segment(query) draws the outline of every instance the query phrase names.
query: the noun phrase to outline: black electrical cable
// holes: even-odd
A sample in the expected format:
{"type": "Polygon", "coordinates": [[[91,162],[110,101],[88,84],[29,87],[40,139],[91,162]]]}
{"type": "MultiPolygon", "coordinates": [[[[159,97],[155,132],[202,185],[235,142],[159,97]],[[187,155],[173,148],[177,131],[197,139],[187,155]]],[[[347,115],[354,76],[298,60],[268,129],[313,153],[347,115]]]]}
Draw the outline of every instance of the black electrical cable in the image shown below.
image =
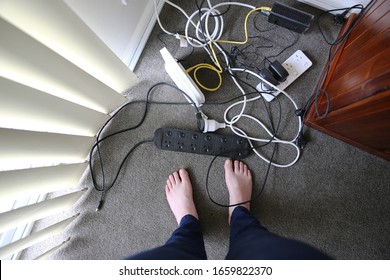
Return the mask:
{"type": "MultiPolygon", "coordinates": [[[[228,5],[228,9],[227,7],[226,10],[219,14],[213,15],[214,14],[210,14],[211,17],[219,17],[224,15],[230,10],[231,6],[232,5],[228,5]]],[[[197,0],[195,0],[195,3],[200,13],[201,13],[201,7],[202,9],[204,2],[205,4],[205,0],[202,0],[201,4],[199,5],[197,0]]],[[[231,2],[231,0],[230,0],[226,2],[231,2]]]]}
{"type": "MultiPolygon", "coordinates": [[[[149,100],[149,96],[155,87],[162,85],[167,85],[177,89],[176,87],[166,83],[158,83],[150,88],[147,94],[146,100],[144,101],[145,105],[144,111],[141,120],[137,124],[132,127],[121,130],[102,137],[101,136],[102,132],[111,120],[116,117],[118,113],[128,106],[143,101],[133,101],[126,104],[119,109],[104,125],[97,135],[96,142],[92,148],[90,154],[90,162],[89,162],[93,184],[96,190],[102,192],[101,200],[98,205],[97,210],[101,208],[103,204],[106,192],[112,188],[115,183],[124,164],[127,159],[135,149],[143,144],[152,142],[154,140],[144,140],[138,143],[130,149],[120,165],[116,174],[112,182],[107,187],[106,183],[101,153],[100,148],[100,144],[111,137],[136,129],[144,122],[148,111],[148,105],[153,103],[156,104],[168,104],[170,103],[158,102],[153,102],[149,100]],[[102,175],[102,179],[103,183],[99,186],[94,175],[93,170],[92,155],[96,148],[102,175]]],[[[274,133],[269,142],[269,143],[251,149],[256,149],[272,142],[278,130],[281,118],[281,105],[279,100],[277,99],[279,103],[280,114],[277,129],[275,129],[275,126],[268,108],[263,98],[260,99],[264,101],[263,102],[270,120],[271,126],[274,133]]],[[[193,100],[184,92],[178,89],[186,97],[199,113],[200,111],[193,100]]],[[[196,1],[199,11],[199,17],[201,17],[201,6],[205,3],[203,1],[200,7],[196,1]]],[[[245,82],[248,85],[255,89],[258,95],[259,93],[253,86],[245,82]]],[[[263,186],[264,188],[268,175],[268,171],[263,186]]],[[[275,149],[270,161],[270,165],[271,165],[275,149]]],[[[237,98],[243,98],[246,95],[243,95],[237,98]]],[[[200,23],[202,31],[203,31],[202,23],[200,23]]],[[[262,94],[271,94],[266,92],[265,92],[262,94]]],[[[174,103],[180,105],[183,103],[174,103]]],[[[227,13],[228,9],[223,13],[227,13]]],[[[184,103],[184,104],[188,105],[188,103],[184,103]]]]}
{"type": "Polygon", "coordinates": [[[136,144],[131,148],[123,159],[113,180],[109,187],[106,188],[101,190],[97,190],[102,192],[100,201],[99,202],[97,206],[96,211],[100,210],[102,207],[104,203],[104,200],[106,192],[110,190],[114,185],[118,178],[124,164],[132,153],[133,153],[134,150],[143,144],[148,143],[153,143],[153,139],[148,139],[150,140],[145,140],[141,141],[136,144]]]}
{"type": "MultiPolygon", "coordinates": [[[[270,168],[272,165],[273,159],[276,151],[276,147],[277,145],[275,142],[273,151],[268,164],[266,173],[265,174],[263,183],[258,194],[253,198],[252,198],[248,201],[241,202],[236,204],[223,204],[219,202],[218,202],[214,199],[213,198],[210,193],[209,181],[209,177],[212,166],[214,162],[218,157],[223,156],[223,154],[215,156],[211,161],[208,167],[206,174],[206,181],[205,185],[206,189],[206,192],[210,201],[219,206],[224,207],[232,207],[244,204],[258,199],[262,193],[268,180],[270,168]]],[[[250,148],[250,150],[255,150],[266,146],[272,143],[280,126],[281,116],[281,114],[279,120],[276,130],[272,136],[269,141],[264,144],[256,146],[257,147],[250,148]]]]}
{"type": "Polygon", "coordinates": [[[124,164],[127,159],[136,148],[143,144],[152,142],[154,140],[144,140],[140,142],[133,146],[124,158],[117,171],[112,182],[110,184],[106,185],[104,170],[100,148],[100,144],[106,140],[112,137],[135,129],[141,126],[147,116],[149,103],[150,105],[149,97],[153,90],[160,86],[169,86],[179,91],[189,100],[191,105],[196,109],[197,113],[199,112],[199,109],[194,101],[184,92],[178,88],[170,84],[163,82],[154,85],[148,90],[146,98],[144,102],[145,106],[141,119],[138,123],[131,127],[117,131],[103,137],[100,136],[106,127],[119,113],[130,105],[136,103],[131,101],[127,103],[118,109],[106,122],[97,134],[95,143],[91,149],[89,157],[89,167],[91,175],[92,180],[95,190],[102,192],[101,198],[96,209],[96,211],[100,210],[103,205],[106,192],[111,189],[114,185],[124,164]],[[96,179],[95,175],[93,171],[94,169],[92,157],[96,148],[98,160],[102,174],[102,183],[103,184],[99,185],[96,179]]]}
{"type": "MultiPolygon", "coordinates": [[[[223,154],[215,156],[211,161],[208,167],[206,175],[206,191],[207,195],[211,202],[219,206],[224,207],[232,207],[244,204],[250,202],[252,202],[260,197],[265,187],[269,177],[269,172],[272,165],[273,160],[276,150],[277,143],[275,143],[267,168],[264,179],[263,183],[257,195],[252,197],[249,201],[246,201],[235,204],[223,204],[217,201],[211,196],[209,184],[209,178],[211,169],[214,162],[218,157],[223,156],[223,154]]],[[[276,126],[274,125],[272,116],[268,109],[267,104],[264,100],[264,98],[261,98],[266,109],[271,125],[273,134],[271,138],[265,144],[259,145],[255,147],[251,147],[250,150],[255,150],[266,146],[272,143],[278,132],[280,127],[282,116],[282,105],[277,95],[275,98],[278,102],[279,106],[279,115],[278,122],[276,126]]],[[[265,94],[258,91],[255,87],[243,80],[239,78],[235,75],[231,74],[239,81],[256,90],[257,91],[253,93],[261,94],[265,94]]]]}
{"type": "MultiPolygon", "coordinates": [[[[93,183],[95,190],[101,192],[101,198],[96,209],[96,210],[100,210],[103,205],[106,193],[113,187],[116,182],[124,164],[134,150],[143,144],[153,142],[153,139],[143,140],[133,146],[123,159],[111,183],[107,185],[106,184],[104,169],[100,149],[100,144],[112,137],[135,129],[142,125],[146,117],[148,110],[148,104],[173,105],[193,105],[198,113],[199,109],[194,102],[190,103],[186,102],[168,102],[150,101],[149,96],[157,86],[169,86],[181,92],[191,101],[190,97],[175,86],[167,83],[157,83],[148,90],[146,100],[136,100],[127,103],[117,110],[103,126],[97,135],[97,139],[90,152],[90,157],[89,166],[93,183]],[[135,125],[129,128],[123,129],[104,136],[101,136],[107,125],[124,109],[133,104],[138,104],[141,103],[146,104],[140,121],[135,125]],[[102,184],[99,185],[94,174],[94,165],[92,161],[92,157],[95,150],[97,151],[98,160],[102,175],[102,184]]],[[[203,105],[218,105],[225,104],[244,97],[242,95],[222,102],[206,104],[203,105]]],[[[257,92],[249,93],[246,96],[259,93],[257,92]]]]}
{"type": "Polygon", "coordinates": [[[326,38],[325,34],[322,29],[320,23],[320,18],[324,15],[330,12],[333,12],[344,11],[342,14],[343,19],[344,17],[347,13],[353,9],[360,9],[361,11],[355,21],[359,18],[360,18],[360,15],[364,9],[364,7],[362,4],[358,4],[351,7],[336,9],[334,9],[322,12],[318,17],[316,23],[319,30],[326,43],[332,46],[337,45],[341,43],[348,38],[348,37],[353,30],[356,25],[352,23],[353,28],[349,28],[349,29],[345,31],[346,32],[339,37],[339,38],[332,42],[326,38]]]}
{"type": "MultiPolygon", "coordinates": [[[[175,86],[165,83],[158,83],[150,88],[147,94],[146,100],[138,100],[132,101],[122,106],[102,127],[97,136],[97,140],[90,152],[90,162],[89,162],[92,180],[95,188],[97,191],[101,192],[101,197],[96,210],[100,210],[104,203],[106,194],[114,185],[125,162],[134,151],[135,149],[144,144],[153,142],[153,139],[144,140],[137,143],[131,148],[123,159],[116,173],[112,182],[106,187],[105,177],[103,180],[103,184],[99,186],[96,179],[94,172],[93,173],[94,166],[92,162],[92,156],[95,149],[98,151],[97,154],[102,174],[104,176],[104,171],[102,159],[100,151],[100,144],[111,137],[136,129],[142,124],[146,117],[148,110],[148,104],[173,105],[193,105],[198,113],[200,109],[196,107],[195,103],[173,102],[175,103],[168,102],[150,101],[149,96],[156,87],[165,85],[177,89],[175,86]],[[140,121],[135,125],[129,128],[117,131],[103,137],[101,136],[105,128],[108,124],[113,119],[123,110],[132,104],[136,104],[139,103],[145,103],[145,108],[140,121]]],[[[222,102],[206,103],[203,105],[219,105],[228,103],[244,97],[244,96],[238,96],[222,102]]],[[[255,94],[261,94],[257,91],[244,95],[249,96],[255,94]]],[[[278,99],[280,109],[279,122],[280,124],[281,116],[281,105],[278,99]]],[[[274,129],[274,125],[271,120],[271,127],[274,129]]],[[[184,94],[190,100],[191,100],[188,95],[184,94]]],[[[259,148],[260,147],[255,147],[250,150],[259,148]]],[[[270,141],[275,137],[273,136],[270,141]]]]}
{"type": "MultiPolygon", "coordinates": [[[[273,96],[275,98],[276,96],[270,91],[265,91],[259,92],[256,87],[255,87],[249,83],[240,78],[229,71],[226,71],[227,73],[237,80],[253,89],[255,93],[260,94],[265,94],[273,96]]],[[[266,109],[268,116],[271,121],[271,125],[273,130],[275,130],[271,115],[264,98],[261,98],[262,101],[265,109],[266,109]]],[[[233,63],[230,57],[228,55],[228,61],[226,61],[227,65],[229,65],[233,64],[233,63]]],[[[279,111],[281,115],[281,106],[280,101],[277,97],[277,99],[279,103],[279,111]]],[[[226,54],[226,50],[221,46],[220,47],[226,54]]],[[[246,95],[241,95],[244,96],[246,95]]]]}
{"type": "MultiPolygon", "coordinates": [[[[240,205],[247,203],[251,203],[256,200],[260,197],[265,188],[266,182],[268,181],[270,168],[272,165],[272,161],[275,154],[276,148],[276,144],[274,144],[274,148],[270,159],[264,179],[263,183],[257,195],[254,197],[247,201],[240,202],[235,204],[223,204],[219,202],[218,202],[212,197],[210,193],[209,182],[209,176],[211,168],[214,162],[219,156],[215,156],[212,161],[211,161],[207,170],[206,177],[206,191],[207,195],[210,200],[210,201],[219,206],[224,207],[232,207],[240,205]]],[[[266,145],[270,144],[271,143],[267,143],[266,145]]]]}
{"type": "Polygon", "coordinates": [[[230,52],[229,57],[233,59],[233,64],[243,68],[255,70],[260,72],[260,65],[263,65],[267,59],[276,58],[281,55],[287,50],[292,47],[297,43],[300,38],[300,36],[292,31],[284,28],[273,25],[268,29],[263,30],[259,28],[257,23],[259,17],[263,15],[259,12],[253,19],[253,26],[260,34],[266,32],[279,28],[283,31],[286,30],[293,38],[292,42],[286,46],[277,53],[273,55],[266,57],[262,58],[265,55],[257,53],[257,50],[262,49],[271,49],[277,50],[272,40],[264,36],[265,35],[250,36],[249,39],[255,39],[257,38],[266,40],[266,44],[258,46],[254,46],[253,44],[246,44],[242,49],[238,46],[232,47],[230,52]],[[250,51],[249,49],[252,45],[255,49],[254,51],[250,51]],[[238,59],[243,58],[242,61],[238,59]],[[237,65],[238,62],[241,65],[237,65]],[[250,58],[247,57],[249,54],[250,58]],[[245,53],[244,51],[248,49],[245,53]],[[259,63],[261,57],[262,59],[259,63]]]}

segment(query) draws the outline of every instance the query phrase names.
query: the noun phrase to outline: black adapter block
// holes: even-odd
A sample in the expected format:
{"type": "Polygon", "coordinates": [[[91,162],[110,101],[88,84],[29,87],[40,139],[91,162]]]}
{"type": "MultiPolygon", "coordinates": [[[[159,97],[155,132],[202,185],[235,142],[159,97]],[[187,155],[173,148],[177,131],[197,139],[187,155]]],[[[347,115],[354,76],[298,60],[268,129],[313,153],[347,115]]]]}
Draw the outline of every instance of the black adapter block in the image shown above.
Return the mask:
{"type": "MultiPolygon", "coordinates": [[[[261,77],[275,86],[276,86],[280,83],[278,81],[273,75],[266,67],[259,72],[259,74],[261,77]]],[[[268,90],[272,90],[275,89],[271,86],[265,83],[263,83],[264,88],[268,90]]]]}
{"type": "Polygon", "coordinates": [[[287,28],[298,33],[302,33],[308,30],[310,26],[312,20],[314,16],[308,13],[299,10],[289,6],[276,2],[275,2],[268,17],[268,22],[287,28]]]}
{"type": "Polygon", "coordinates": [[[227,157],[235,159],[242,159],[249,155],[251,149],[248,140],[236,135],[224,135],[213,133],[202,133],[198,131],[193,131],[168,128],[158,128],[154,134],[154,143],[159,149],[179,152],[183,152],[200,154],[227,157]]]}
{"type": "Polygon", "coordinates": [[[268,68],[276,79],[280,82],[284,82],[289,74],[288,72],[279,61],[275,60],[275,61],[270,63],[268,67],[268,68]]]}

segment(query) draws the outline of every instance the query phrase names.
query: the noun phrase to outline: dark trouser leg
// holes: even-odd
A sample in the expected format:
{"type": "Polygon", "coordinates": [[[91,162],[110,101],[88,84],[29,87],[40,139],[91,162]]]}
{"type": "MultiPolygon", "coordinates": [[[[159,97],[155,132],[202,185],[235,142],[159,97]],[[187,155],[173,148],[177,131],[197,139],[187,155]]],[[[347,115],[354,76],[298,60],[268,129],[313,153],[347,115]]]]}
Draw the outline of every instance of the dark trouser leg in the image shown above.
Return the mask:
{"type": "Polygon", "coordinates": [[[230,226],[230,247],[226,259],[260,259],[277,260],[283,259],[287,260],[294,259],[329,259],[328,256],[316,249],[302,242],[282,237],[270,232],[264,227],[260,223],[255,217],[253,217],[245,207],[240,206],[235,208],[232,214],[230,226]]]}
{"type": "Polygon", "coordinates": [[[179,260],[202,259],[207,259],[202,232],[199,221],[191,215],[185,215],[180,222],[179,228],[175,230],[171,236],[165,244],[165,245],[134,255],[128,257],[129,260],[179,260]]]}

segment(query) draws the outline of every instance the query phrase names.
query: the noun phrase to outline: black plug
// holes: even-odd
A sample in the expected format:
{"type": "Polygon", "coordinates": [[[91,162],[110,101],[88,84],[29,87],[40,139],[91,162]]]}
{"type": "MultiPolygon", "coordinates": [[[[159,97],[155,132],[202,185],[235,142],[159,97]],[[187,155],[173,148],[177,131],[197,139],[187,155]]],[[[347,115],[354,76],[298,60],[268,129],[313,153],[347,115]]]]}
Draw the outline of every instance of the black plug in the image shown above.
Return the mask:
{"type": "Polygon", "coordinates": [[[338,24],[342,24],[343,23],[346,16],[349,11],[349,9],[345,10],[343,13],[339,14],[336,14],[334,17],[334,22],[338,24]]]}
{"type": "Polygon", "coordinates": [[[306,111],[305,109],[298,109],[295,111],[295,115],[301,117],[303,117],[306,111]]]}
{"type": "Polygon", "coordinates": [[[203,113],[199,112],[196,114],[198,129],[203,132],[205,127],[205,122],[202,116],[202,114],[203,113]]]}
{"type": "MultiPolygon", "coordinates": [[[[263,68],[259,73],[260,76],[267,81],[275,86],[277,86],[279,83],[279,81],[275,78],[271,72],[271,71],[266,68],[263,68]]],[[[273,87],[265,83],[263,83],[265,89],[269,90],[273,90],[273,87]]]]}
{"type": "Polygon", "coordinates": [[[104,201],[105,200],[100,200],[97,206],[95,211],[97,212],[98,211],[103,207],[104,201]]]}
{"type": "Polygon", "coordinates": [[[302,132],[301,131],[295,141],[295,143],[300,149],[304,149],[307,143],[307,142],[302,132]]]}
{"type": "Polygon", "coordinates": [[[289,74],[287,71],[279,61],[275,60],[269,64],[268,68],[273,75],[275,79],[276,79],[280,82],[284,82],[289,74]]]}

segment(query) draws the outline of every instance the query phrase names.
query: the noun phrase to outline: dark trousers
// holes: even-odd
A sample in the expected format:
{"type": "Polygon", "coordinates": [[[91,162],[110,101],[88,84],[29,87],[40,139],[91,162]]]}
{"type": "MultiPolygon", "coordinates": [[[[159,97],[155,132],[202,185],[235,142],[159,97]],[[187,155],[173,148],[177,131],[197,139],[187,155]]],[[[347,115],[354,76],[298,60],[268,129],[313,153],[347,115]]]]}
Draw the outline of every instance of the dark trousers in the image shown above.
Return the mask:
{"type": "MultiPolygon", "coordinates": [[[[240,206],[235,208],[231,216],[230,233],[230,247],[226,259],[231,260],[247,260],[251,259],[286,260],[294,259],[298,260],[321,259],[330,259],[328,256],[316,249],[302,242],[282,237],[270,232],[264,227],[260,223],[255,217],[253,217],[245,207],[240,206]]],[[[180,223],[179,228],[175,230],[165,245],[128,257],[127,259],[140,260],[176,260],[207,259],[202,232],[199,221],[191,215],[184,216],[180,223]]]]}

